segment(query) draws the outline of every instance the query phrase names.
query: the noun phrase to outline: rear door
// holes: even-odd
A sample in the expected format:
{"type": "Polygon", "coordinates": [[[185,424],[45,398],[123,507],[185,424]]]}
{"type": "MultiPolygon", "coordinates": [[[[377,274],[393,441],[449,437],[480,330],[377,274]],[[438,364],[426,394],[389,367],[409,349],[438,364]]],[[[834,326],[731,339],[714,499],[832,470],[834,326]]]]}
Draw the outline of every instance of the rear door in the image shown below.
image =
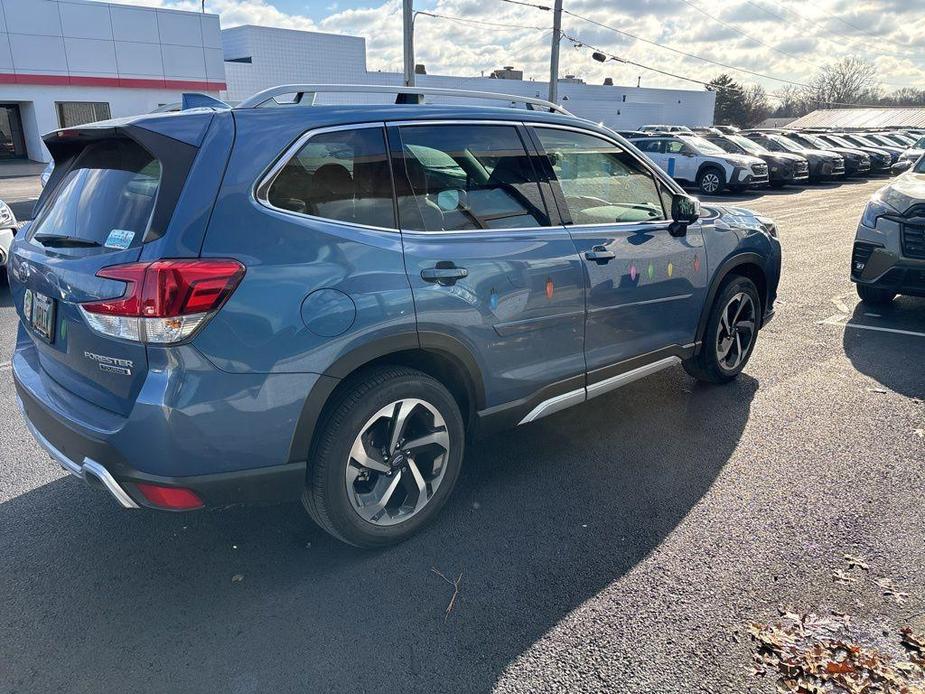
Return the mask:
{"type": "Polygon", "coordinates": [[[583,273],[575,247],[567,230],[550,218],[548,189],[538,181],[533,158],[527,154],[524,126],[511,122],[456,122],[394,123],[389,130],[406,267],[413,294],[419,332],[423,346],[439,348],[446,339],[461,344],[477,360],[485,385],[485,404],[488,408],[523,399],[527,404],[537,398],[580,389],[583,400],[584,372],[583,340],[584,308],[583,273]]]}
{"type": "Polygon", "coordinates": [[[677,238],[669,233],[670,194],[663,184],[633,155],[617,143],[598,134],[572,128],[535,125],[533,131],[553,174],[562,215],[581,256],[587,279],[587,317],[585,341],[589,393],[595,383],[625,370],[627,361],[639,358],[640,364],[681,354],[695,339],[696,328],[706,291],[707,269],[700,224],[690,225],[685,237],[677,238]]]}
{"type": "Polygon", "coordinates": [[[52,190],[43,194],[37,216],[22,239],[18,239],[11,258],[11,285],[24,331],[35,347],[35,356],[42,371],[65,389],[105,409],[124,414],[130,409],[147,372],[146,348],[141,342],[104,336],[90,328],[77,306],[81,303],[124,295],[126,283],[96,276],[103,267],[138,261],[145,241],[163,234],[196,149],[173,139],[147,134],[145,145],[120,132],[97,132],[59,146],[60,168],[52,190]],[[152,153],[159,143],[169,148],[159,156],[152,153]]]}

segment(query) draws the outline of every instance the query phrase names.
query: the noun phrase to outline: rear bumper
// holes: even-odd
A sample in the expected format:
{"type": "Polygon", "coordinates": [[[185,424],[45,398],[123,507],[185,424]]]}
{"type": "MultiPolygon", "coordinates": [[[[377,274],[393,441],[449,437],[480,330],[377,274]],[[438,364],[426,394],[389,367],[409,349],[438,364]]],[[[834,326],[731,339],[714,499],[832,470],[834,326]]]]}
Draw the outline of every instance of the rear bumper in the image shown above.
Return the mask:
{"type": "Polygon", "coordinates": [[[138,482],[193,489],[207,508],[297,500],[305,486],[306,459],[290,457],[296,420],[305,401],[304,374],[279,374],[279,380],[262,373],[238,382],[240,376],[215,372],[214,377],[225,383],[225,393],[220,393],[200,380],[205,374],[196,370],[175,374],[182,384],[161,384],[164,373],[148,375],[160,397],[156,400],[141,395],[127,418],[98,408],[61,388],[40,369],[29,350],[35,347],[21,341],[13,358],[12,370],[23,416],[34,437],[61,467],[92,485],[104,487],[124,508],[153,507],[137,487],[138,482]]]}
{"type": "Polygon", "coordinates": [[[28,429],[35,439],[64,470],[94,487],[105,489],[121,507],[129,509],[145,507],[161,509],[149,503],[135,485],[139,482],[190,489],[202,499],[205,507],[213,508],[249,504],[264,504],[298,500],[305,485],[306,465],[304,461],[268,467],[202,475],[176,477],[150,474],[139,471],[124,463],[103,463],[87,455],[82,457],[64,452],[76,450],[100,450],[100,444],[69,428],[44,409],[20,383],[16,381],[19,406],[28,429]]]}

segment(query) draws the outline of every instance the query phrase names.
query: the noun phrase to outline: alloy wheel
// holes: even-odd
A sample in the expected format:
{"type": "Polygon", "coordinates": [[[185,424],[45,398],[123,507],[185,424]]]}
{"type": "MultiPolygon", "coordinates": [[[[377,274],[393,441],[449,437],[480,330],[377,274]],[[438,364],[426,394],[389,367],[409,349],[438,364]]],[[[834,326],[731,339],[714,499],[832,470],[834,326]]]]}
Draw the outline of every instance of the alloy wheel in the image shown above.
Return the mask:
{"type": "Polygon", "coordinates": [[[720,366],[727,371],[733,371],[741,365],[748,353],[755,335],[756,327],[756,317],[755,304],[751,296],[744,292],[739,292],[730,299],[722,311],[716,343],[716,353],[720,366]]]}
{"type": "Polygon", "coordinates": [[[718,175],[713,172],[708,172],[703,175],[701,185],[702,190],[707,193],[713,193],[717,192],[720,186],[720,180],[718,175]]]}
{"type": "Polygon", "coordinates": [[[410,398],[396,401],[380,409],[365,424],[351,447],[346,466],[346,487],[350,504],[360,517],[373,525],[388,526],[403,522],[420,512],[433,497],[445,475],[450,443],[446,423],[436,407],[421,399],[410,398]]]}

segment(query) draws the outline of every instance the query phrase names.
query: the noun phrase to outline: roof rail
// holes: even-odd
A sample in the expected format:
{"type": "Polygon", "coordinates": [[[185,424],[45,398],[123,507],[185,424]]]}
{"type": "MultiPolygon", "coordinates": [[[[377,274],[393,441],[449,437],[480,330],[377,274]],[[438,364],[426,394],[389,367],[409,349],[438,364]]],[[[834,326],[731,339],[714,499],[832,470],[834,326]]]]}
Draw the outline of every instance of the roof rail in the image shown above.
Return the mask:
{"type": "Polygon", "coordinates": [[[381,93],[397,95],[396,103],[415,103],[407,97],[441,96],[476,99],[488,99],[524,104],[528,110],[534,110],[538,107],[553,112],[571,116],[570,112],[554,103],[538,98],[490,92],[442,88],[377,85],[301,84],[288,84],[274,87],[260,91],[239,103],[235,108],[239,109],[258,108],[273,100],[275,105],[288,105],[274,101],[277,96],[293,94],[295,99],[289,104],[310,106],[314,104],[316,93],[381,93]]]}

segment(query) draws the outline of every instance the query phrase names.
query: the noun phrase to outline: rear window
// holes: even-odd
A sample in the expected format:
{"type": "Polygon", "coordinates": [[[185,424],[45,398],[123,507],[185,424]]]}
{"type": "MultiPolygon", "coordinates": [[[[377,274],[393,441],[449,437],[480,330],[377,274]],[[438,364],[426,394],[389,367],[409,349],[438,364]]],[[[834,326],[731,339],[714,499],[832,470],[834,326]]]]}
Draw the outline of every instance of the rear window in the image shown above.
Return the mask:
{"type": "Polygon", "coordinates": [[[49,200],[44,204],[30,231],[30,238],[40,242],[42,238],[65,236],[72,239],[113,248],[125,248],[140,245],[150,224],[160,186],[162,171],[160,162],[138,144],[129,140],[108,140],[90,144],[80,154],[71,169],[63,176],[49,200]]]}

